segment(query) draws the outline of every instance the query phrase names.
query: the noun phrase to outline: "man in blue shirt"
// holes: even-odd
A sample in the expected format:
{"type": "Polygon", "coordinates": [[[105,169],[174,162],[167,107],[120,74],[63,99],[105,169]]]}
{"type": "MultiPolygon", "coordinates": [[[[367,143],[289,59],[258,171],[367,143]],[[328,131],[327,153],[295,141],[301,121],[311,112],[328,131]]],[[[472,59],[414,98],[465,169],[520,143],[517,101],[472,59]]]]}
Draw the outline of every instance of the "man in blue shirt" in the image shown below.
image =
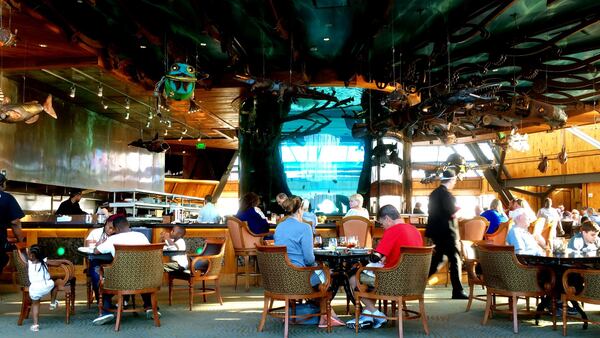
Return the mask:
{"type": "Polygon", "coordinates": [[[11,251],[11,247],[8,241],[8,237],[7,230],[9,226],[12,228],[14,235],[19,243],[24,241],[22,232],[20,219],[25,216],[21,208],[15,198],[10,194],[5,192],[7,180],[3,174],[0,174],[0,273],[8,262],[9,258],[7,252],[11,251]]]}
{"type": "Polygon", "coordinates": [[[212,202],[212,195],[205,195],[205,204],[203,208],[201,208],[200,213],[198,220],[199,223],[219,223],[221,216],[215,205],[212,202]]]}

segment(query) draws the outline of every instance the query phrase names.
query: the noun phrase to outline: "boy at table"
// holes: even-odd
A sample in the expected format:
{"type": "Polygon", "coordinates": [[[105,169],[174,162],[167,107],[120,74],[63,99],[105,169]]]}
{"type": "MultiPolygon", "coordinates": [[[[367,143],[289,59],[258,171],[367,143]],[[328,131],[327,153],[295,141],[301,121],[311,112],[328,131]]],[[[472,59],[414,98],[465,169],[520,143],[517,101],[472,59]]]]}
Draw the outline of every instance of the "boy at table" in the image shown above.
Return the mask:
{"type": "MultiPolygon", "coordinates": [[[[142,233],[131,231],[129,224],[126,217],[120,216],[113,219],[113,225],[116,233],[109,237],[106,241],[95,248],[94,253],[98,254],[105,253],[110,253],[114,258],[115,252],[114,244],[137,245],[150,244],[146,236],[142,233]]],[[[102,314],[92,321],[94,325],[102,325],[111,321],[114,319],[114,315],[108,311],[112,305],[112,295],[104,294],[103,299],[102,314]]],[[[143,303],[146,311],[146,316],[151,318],[152,314],[151,305],[151,299],[150,294],[142,294],[143,303]]]]}
{"type": "Polygon", "coordinates": [[[600,248],[600,239],[597,234],[600,232],[600,228],[597,224],[590,220],[587,220],[581,224],[581,231],[573,236],[570,240],[568,244],[568,248],[572,250],[576,250],[575,243],[577,241],[583,242],[582,250],[587,252],[596,251],[600,248]]]}
{"type": "MultiPolygon", "coordinates": [[[[164,232],[161,234],[161,238],[166,244],[163,250],[182,251],[186,251],[186,244],[183,238],[185,236],[186,232],[185,228],[176,225],[172,228],[171,232],[164,232]]],[[[164,269],[166,272],[185,271],[188,267],[188,259],[186,253],[181,255],[176,255],[171,257],[171,261],[164,264],[164,269]]]]}
{"type": "MultiPolygon", "coordinates": [[[[384,229],[384,233],[377,247],[371,255],[370,260],[373,263],[386,268],[393,268],[398,262],[401,255],[400,246],[423,246],[422,238],[417,228],[409,224],[405,224],[398,211],[393,205],[386,205],[379,209],[377,217],[378,221],[384,229]]],[[[371,326],[374,328],[380,328],[387,320],[384,318],[375,318],[368,315],[379,316],[385,316],[382,312],[377,309],[373,300],[366,298],[362,298],[361,300],[365,306],[363,312],[368,316],[361,315],[359,319],[359,325],[363,328],[371,326]]],[[[360,277],[361,283],[373,288],[375,279],[374,274],[367,272],[363,272],[360,277]]],[[[351,290],[355,290],[357,285],[356,278],[356,274],[349,279],[351,290]]],[[[347,322],[347,326],[352,328],[356,325],[354,319],[347,322]]]]}

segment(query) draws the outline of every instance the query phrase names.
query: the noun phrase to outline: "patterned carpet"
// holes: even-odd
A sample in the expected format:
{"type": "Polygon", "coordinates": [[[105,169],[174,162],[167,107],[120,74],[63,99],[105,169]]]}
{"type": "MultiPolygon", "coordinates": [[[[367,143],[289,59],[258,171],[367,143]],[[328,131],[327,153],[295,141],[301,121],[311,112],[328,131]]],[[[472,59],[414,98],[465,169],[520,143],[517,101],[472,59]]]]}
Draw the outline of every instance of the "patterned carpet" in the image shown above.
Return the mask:
{"type": "MultiPolygon", "coordinates": [[[[269,318],[262,334],[256,330],[263,304],[262,291],[258,288],[252,289],[249,293],[241,292],[235,293],[231,287],[224,287],[224,306],[216,305],[213,298],[209,298],[209,303],[196,304],[192,312],[187,310],[187,292],[176,294],[173,307],[167,305],[167,287],[161,291],[159,299],[162,315],[160,328],[154,327],[152,321],[130,313],[124,315],[119,336],[126,337],[205,337],[224,338],[255,337],[266,338],[283,336],[283,325],[280,320],[269,318]]],[[[13,337],[28,336],[65,338],[70,337],[115,337],[114,323],[95,327],[91,322],[97,314],[97,308],[87,309],[84,301],[83,286],[78,286],[76,313],[69,325],[64,324],[64,305],[54,312],[48,311],[48,303],[42,304],[40,322],[41,330],[36,333],[28,331],[32,320],[26,320],[23,326],[16,326],[20,304],[20,294],[11,286],[1,285],[0,290],[0,337],[13,337]]],[[[483,316],[484,302],[475,302],[470,312],[464,312],[466,301],[457,301],[449,300],[450,290],[442,287],[433,287],[426,290],[426,307],[431,337],[516,337],[512,332],[512,323],[507,315],[496,315],[483,327],[480,322],[483,316]]],[[[535,326],[532,319],[521,318],[519,337],[562,337],[562,330],[552,331],[550,317],[545,316],[539,326],[535,326]]],[[[290,337],[357,337],[353,331],[344,327],[334,328],[333,333],[329,334],[315,326],[301,325],[290,326],[290,337]]],[[[394,323],[375,330],[364,330],[359,333],[359,337],[397,337],[397,327],[394,323]]],[[[581,329],[581,324],[574,323],[569,326],[569,335],[580,337],[599,337],[600,327],[592,325],[585,331],[581,329]]],[[[427,337],[419,321],[404,321],[405,337],[427,337]]],[[[340,314],[345,313],[345,301],[339,293],[334,302],[334,309],[340,314]]],[[[584,309],[589,312],[600,307],[587,304],[584,309]]],[[[348,320],[351,316],[341,315],[341,319],[348,320]]]]}

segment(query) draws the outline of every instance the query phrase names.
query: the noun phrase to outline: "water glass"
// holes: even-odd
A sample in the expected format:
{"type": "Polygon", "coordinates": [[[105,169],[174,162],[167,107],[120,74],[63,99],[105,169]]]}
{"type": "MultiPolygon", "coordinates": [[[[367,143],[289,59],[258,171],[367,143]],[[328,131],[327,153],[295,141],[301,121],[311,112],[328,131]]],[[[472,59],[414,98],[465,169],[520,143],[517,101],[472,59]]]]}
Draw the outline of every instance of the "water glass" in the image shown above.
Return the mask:
{"type": "Polygon", "coordinates": [[[347,245],[347,241],[345,236],[340,236],[338,239],[338,240],[337,244],[342,247],[348,246],[347,245]]]}
{"type": "Polygon", "coordinates": [[[575,238],[573,245],[575,250],[580,252],[584,245],[584,241],[583,238],[575,238]]]}
{"type": "Polygon", "coordinates": [[[320,236],[315,236],[314,239],[314,247],[320,248],[321,246],[322,248],[322,237],[320,236]]]}
{"type": "Polygon", "coordinates": [[[358,245],[358,236],[354,235],[349,237],[347,241],[347,246],[350,248],[357,247],[358,245]]]}
{"type": "Polygon", "coordinates": [[[329,249],[334,250],[335,250],[335,247],[336,249],[338,242],[337,244],[337,239],[335,238],[330,238],[329,241],[329,249]]]}

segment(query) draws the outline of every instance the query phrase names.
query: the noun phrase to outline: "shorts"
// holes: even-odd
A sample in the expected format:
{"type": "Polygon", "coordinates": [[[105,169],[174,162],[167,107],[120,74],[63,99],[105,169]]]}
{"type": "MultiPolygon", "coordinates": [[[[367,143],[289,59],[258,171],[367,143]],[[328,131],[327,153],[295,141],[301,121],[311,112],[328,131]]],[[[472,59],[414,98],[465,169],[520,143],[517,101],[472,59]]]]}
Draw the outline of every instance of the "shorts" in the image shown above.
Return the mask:
{"type": "Polygon", "coordinates": [[[32,300],[39,300],[43,297],[51,292],[54,287],[54,281],[50,280],[44,283],[34,283],[29,286],[29,295],[32,300]]]}

